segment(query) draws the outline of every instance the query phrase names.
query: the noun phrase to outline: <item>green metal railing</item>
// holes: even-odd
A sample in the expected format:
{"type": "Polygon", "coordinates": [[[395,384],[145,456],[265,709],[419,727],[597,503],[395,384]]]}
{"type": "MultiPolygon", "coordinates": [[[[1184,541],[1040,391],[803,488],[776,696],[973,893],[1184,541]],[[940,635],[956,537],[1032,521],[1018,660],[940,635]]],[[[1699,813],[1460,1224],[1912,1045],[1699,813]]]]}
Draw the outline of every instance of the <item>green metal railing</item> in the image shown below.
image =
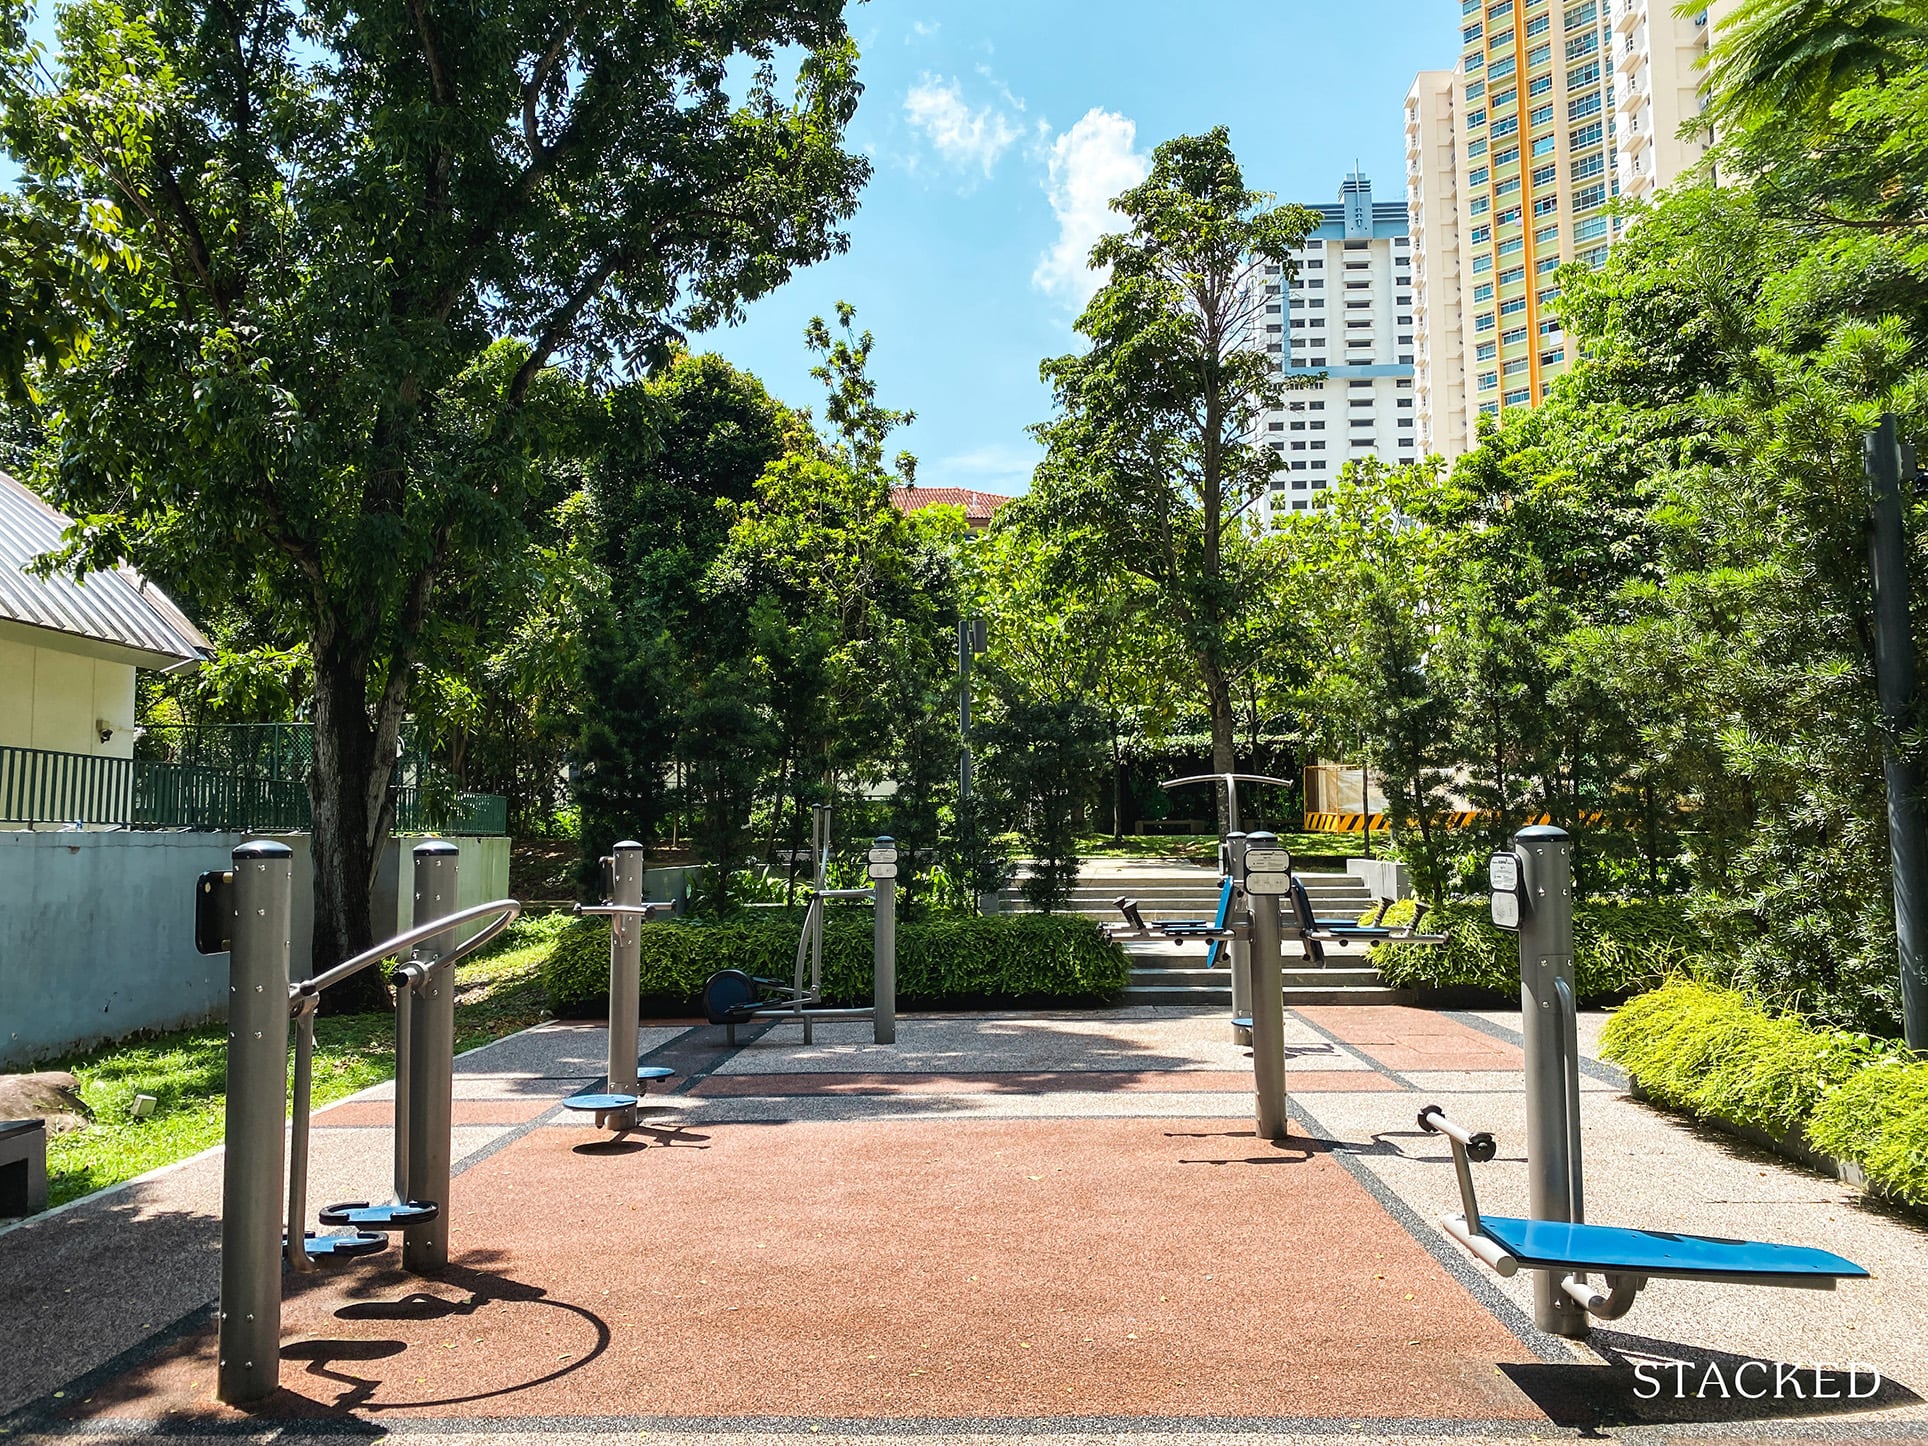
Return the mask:
{"type": "MultiPolygon", "coordinates": [[[[119,758],[0,746],[0,823],[71,824],[136,828],[255,832],[301,832],[313,826],[305,776],[293,778],[257,772],[244,766],[217,767],[150,758],[119,758]]],[[[497,795],[455,794],[410,785],[395,789],[397,832],[507,833],[507,799],[497,795]]]]}

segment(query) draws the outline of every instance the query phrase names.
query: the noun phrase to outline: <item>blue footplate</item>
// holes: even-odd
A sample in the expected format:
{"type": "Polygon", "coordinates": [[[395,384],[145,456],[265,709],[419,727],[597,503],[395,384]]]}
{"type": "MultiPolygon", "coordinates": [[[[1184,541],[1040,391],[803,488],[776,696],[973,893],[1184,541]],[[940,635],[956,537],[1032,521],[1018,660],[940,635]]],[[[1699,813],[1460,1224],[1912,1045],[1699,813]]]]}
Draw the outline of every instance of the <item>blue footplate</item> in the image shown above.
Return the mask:
{"type": "Polygon", "coordinates": [[[630,1108],[637,1105],[639,1096],[614,1093],[590,1093],[567,1098],[563,1102],[563,1107],[573,1111],[607,1113],[630,1108]]]}
{"type": "Polygon", "coordinates": [[[1868,1277],[1868,1271],[1836,1254],[1816,1248],[1637,1229],[1481,1215],[1481,1231],[1507,1250],[1523,1267],[1657,1277],[1832,1288],[1836,1279],[1868,1277]]]}

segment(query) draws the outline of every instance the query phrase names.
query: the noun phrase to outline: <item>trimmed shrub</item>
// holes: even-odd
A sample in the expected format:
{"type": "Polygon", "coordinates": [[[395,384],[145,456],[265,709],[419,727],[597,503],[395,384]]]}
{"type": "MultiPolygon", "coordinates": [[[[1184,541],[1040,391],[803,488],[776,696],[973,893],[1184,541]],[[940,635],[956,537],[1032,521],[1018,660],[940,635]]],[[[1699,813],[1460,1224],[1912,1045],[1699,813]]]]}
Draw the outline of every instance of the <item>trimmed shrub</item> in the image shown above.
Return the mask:
{"type": "MultiPolygon", "coordinates": [[[[1602,1036],[1601,1054],[1628,1069],[1651,1097],[1663,1104],[1784,1135],[1803,1127],[1824,1099],[1885,1053],[1884,1046],[1862,1035],[1812,1027],[1798,1016],[1774,1013],[1739,992],[1680,978],[1628,1003],[1611,1018],[1602,1036]]],[[[1857,1153],[1836,1151],[1846,1157],[1861,1158],[1857,1153]]]]}
{"type": "MultiPolygon", "coordinates": [[[[899,1000],[909,1004],[1094,1001],[1114,997],[1125,985],[1129,968],[1123,951],[1103,938],[1095,922],[1079,915],[1019,915],[938,917],[897,923],[897,979],[899,1000]]],[[[708,975],[726,967],[786,981],[793,976],[802,911],[786,911],[722,922],[679,921],[641,925],[641,988],[643,998],[680,1007],[695,1006],[708,975]]],[[[609,929],[601,919],[575,921],[558,939],[542,972],[549,1007],[560,1016],[607,1012],[609,929]]],[[[828,1003],[859,1006],[871,1002],[872,938],[869,917],[857,911],[831,911],[826,919],[823,984],[828,1003]]]]}
{"type": "MultiPolygon", "coordinates": [[[[1649,901],[1601,901],[1576,905],[1574,926],[1575,984],[1581,1000],[1620,997],[1654,983],[1713,948],[1704,930],[1684,917],[1681,904],[1649,901]]],[[[1519,972],[1516,936],[1494,927],[1485,901],[1447,903],[1425,916],[1424,931],[1449,936],[1445,945],[1387,943],[1374,948],[1373,961],[1388,985],[1399,988],[1476,987],[1518,998],[1519,972]]],[[[1399,924],[1412,919],[1413,903],[1403,900],[1388,911],[1386,923],[1399,924]]]]}
{"type": "Polygon", "coordinates": [[[1917,1205],[1928,1205],[1928,1060],[1889,1056],[1855,1073],[1821,1101],[1806,1126],[1810,1144],[1826,1153],[1859,1162],[1869,1180],[1884,1192],[1917,1205]]]}

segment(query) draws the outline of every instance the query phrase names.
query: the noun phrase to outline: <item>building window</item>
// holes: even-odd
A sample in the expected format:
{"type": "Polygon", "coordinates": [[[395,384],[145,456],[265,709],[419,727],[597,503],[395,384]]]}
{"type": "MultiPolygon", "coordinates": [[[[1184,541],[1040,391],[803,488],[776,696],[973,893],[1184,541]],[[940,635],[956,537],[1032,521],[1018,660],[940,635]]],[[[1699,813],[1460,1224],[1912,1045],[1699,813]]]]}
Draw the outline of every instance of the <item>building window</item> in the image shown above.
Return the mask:
{"type": "Polygon", "coordinates": [[[1574,30],[1595,20],[1598,13],[1594,0],[1587,0],[1587,3],[1569,8],[1563,16],[1564,25],[1567,30],[1574,30]]]}
{"type": "Polygon", "coordinates": [[[1469,185],[1476,188],[1486,185],[1488,177],[1488,171],[1484,166],[1473,168],[1469,173],[1469,185]]]}
{"type": "Polygon", "coordinates": [[[1604,152],[1596,152],[1575,160],[1571,166],[1572,179],[1576,181],[1584,180],[1602,173],[1606,167],[1604,152]]]}
{"type": "Polygon", "coordinates": [[[1500,167],[1517,162],[1519,158],[1519,147],[1515,144],[1495,151],[1493,158],[1493,166],[1500,167]]]}
{"type": "Polygon", "coordinates": [[[1467,125],[1469,129],[1476,129],[1485,125],[1487,118],[1487,112],[1481,108],[1469,111],[1467,117],[1467,125]]]}
{"type": "Polygon", "coordinates": [[[1488,72],[1491,77],[1497,79],[1513,74],[1516,67],[1515,58],[1509,55],[1493,62],[1488,72]]]}
{"type": "Polygon", "coordinates": [[[1516,236],[1501,241],[1497,249],[1499,255],[1503,257],[1519,253],[1524,250],[1524,237],[1516,236]]]}
{"type": "Polygon", "coordinates": [[[1536,249],[1543,249],[1549,246],[1557,245],[1559,237],[1559,228],[1557,224],[1537,229],[1534,236],[1536,249]]]}
{"type": "Polygon", "coordinates": [[[1473,273],[1477,274],[1491,271],[1493,266],[1493,256],[1489,253],[1483,253],[1474,257],[1471,269],[1473,273]]]}
{"type": "Polygon", "coordinates": [[[1466,87],[1466,97],[1469,103],[1479,99],[1483,96],[1485,88],[1484,80],[1467,82],[1466,87]]]}
{"type": "Polygon", "coordinates": [[[1492,300],[1494,293],[1494,285],[1491,281],[1479,283],[1474,287],[1473,296],[1475,302],[1484,302],[1492,300]]]}
{"type": "Polygon", "coordinates": [[[1543,14],[1529,20],[1526,27],[1526,35],[1529,39],[1545,33],[1550,25],[1550,15],[1543,14]]]}
{"type": "Polygon", "coordinates": [[[1503,347],[1508,347],[1526,342],[1527,336],[1527,330],[1524,326],[1510,329],[1502,333],[1500,339],[1503,347]]]}
{"type": "Polygon", "coordinates": [[[1480,342],[1476,348],[1476,360],[1483,361],[1493,361],[1497,355],[1497,342],[1480,342]]]}
{"type": "MultiPolygon", "coordinates": [[[[1556,193],[1537,196],[1533,204],[1533,212],[1536,219],[1557,211],[1559,203],[1559,197],[1556,193]]],[[[1536,179],[1536,189],[1543,184],[1536,179]]]]}
{"type": "Polygon", "coordinates": [[[1581,190],[1575,194],[1573,209],[1577,213],[1605,204],[1606,194],[1604,185],[1597,184],[1581,190]]]}
{"type": "Polygon", "coordinates": [[[1483,372],[1478,375],[1478,389],[1482,391],[1489,391],[1497,389],[1498,383],[1498,375],[1494,372],[1483,372]]]}
{"type": "Polygon", "coordinates": [[[1497,416],[1499,409],[1498,403],[1495,401],[1481,403],[1479,409],[1482,414],[1492,416],[1497,416]]]}
{"type": "Polygon", "coordinates": [[[1532,78],[1528,87],[1528,95],[1533,99],[1551,92],[1553,83],[1553,77],[1549,72],[1532,78]]]}
{"type": "Polygon", "coordinates": [[[1527,370],[1528,363],[1525,358],[1510,359],[1504,364],[1503,371],[1508,378],[1514,377],[1527,370]]]}
{"type": "Polygon", "coordinates": [[[1503,226],[1517,224],[1522,220],[1521,211],[1517,205],[1497,213],[1496,223],[1503,226]]]}
{"type": "Polygon", "coordinates": [[[1531,401],[1531,389],[1527,388],[1507,392],[1504,397],[1504,404],[1508,407],[1526,405],[1531,401]]]}
{"type": "Polygon", "coordinates": [[[1499,283],[1503,286],[1523,282],[1525,278],[1524,266],[1516,266],[1501,272],[1498,278],[1499,283]]]}
{"type": "Polygon", "coordinates": [[[1557,136],[1553,134],[1546,134],[1535,139],[1532,143],[1532,156],[1537,159],[1554,154],[1557,149],[1557,136]]]}
{"type": "Polygon", "coordinates": [[[1499,308],[1499,315],[1504,316],[1517,315],[1526,309],[1526,301],[1523,296],[1506,299],[1502,302],[1499,308]]]}
{"type": "MultiPolygon", "coordinates": [[[[1556,288],[1548,288],[1537,293],[1537,300],[1542,307],[1548,306],[1561,295],[1560,290],[1556,288]]],[[[1542,333],[1546,334],[1548,327],[1558,330],[1558,323],[1556,321],[1542,323],[1542,333]]]]}
{"type": "Polygon", "coordinates": [[[1520,177],[1516,175],[1499,181],[1494,188],[1495,197],[1503,197],[1519,192],[1521,184],[1520,177]]]}
{"type": "Polygon", "coordinates": [[[1558,255],[1554,254],[1541,257],[1536,264],[1536,275],[1544,276],[1556,269],[1561,263],[1558,255]]]}
{"type": "Polygon", "coordinates": [[[1600,80],[1600,63],[1596,60],[1587,62],[1568,71],[1567,78],[1567,86],[1570,91],[1577,91],[1600,80]]]}
{"type": "Polygon", "coordinates": [[[1513,0],[1499,0],[1499,2],[1491,6],[1487,12],[1488,21],[1498,22],[1509,18],[1513,11],[1513,0]]]}
{"type": "Polygon", "coordinates": [[[1468,145],[1468,159],[1476,159],[1485,155],[1487,150],[1487,141],[1483,138],[1477,138],[1470,141],[1468,145]]]}
{"type": "Polygon", "coordinates": [[[1491,133],[1494,138],[1498,139],[1516,134],[1519,128],[1518,115],[1510,115],[1498,119],[1493,122],[1491,133]]]}
{"type": "Polygon", "coordinates": [[[1530,114],[1529,121],[1530,126],[1534,128],[1550,124],[1553,117],[1553,108],[1550,104],[1535,108],[1530,114]]]}
{"type": "Polygon", "coordinates": [[[1601,93],[1596,90],[1568,101],[1568,121],[1575,121],[1600,113],[1602,101],[1601,93]]]}
{"type": "Polygon", "coordinates": [[[1491,226],[1481,225],[1471,228],[1469,235],[1471,244],[1479,245],[1491,241],[1491,226]]]}
{"type": "Polygon", "coordinates": [[[1527,58],[1527,67],[1532,70],[1545,65],[1550,61],[1550,46],[1545,43],[1529,50],[1527,58]]]}
{"type": "Polygon", "coordinates": [[[1477,21],[1463,29],[1463,43],[1470,44],[1479,39],[1483,32],[1483,25],[1477,21]]]}
{"type": "Polygon", "coordinates": [[[1475,325],[1476,333],[1486,333],[1494,330],[1496,323],[1496,319],[1493,313],[1480,313],[1476,318],[1475,325]]]}
{"type": "Polygon", "coordinates": [[[1579,151],[1597,144],[1603,139],[1604,132],[1601,122],[1593,122],[1573,130],[1570,135],[1570,150],[1579,151]]]}
{"type": "Polygon", "coordinates": [[[1558,349],[1542,352],[1539,359],[1543,366],[1552,366],[1562,364],[1564,360],[1564,351],[1558,349]]]}
{"type": "Polygon", "coordinates": [[[1464,68],[1468,73],[1481,69],[1484,65],[1484,55],[1476,51],[1466,54],[1464,61],[1464,68]]]}
{"type": "Polygon", "coordinates": [[[1597,52],[1599,45],[1599,37],[1596,31],[1588,31],[1567,39],[1565,47],[1565,57],[1568,62],[1572,62],[1597,52]]]}
{"type": "Polygon", "coordinates": [[[1596,216],[1576,223],[1574,230],[1574,238],[1576,243],[1594,240],[1605,236],[1607,229],[1607,218],[1603,216],[1596,216]]]}
{"type": "Polygon", "coordinates": [[[1492,106],[1496,109],[1500,107],[1512,104],[1516,98],[1516,89],[1512,86],[1506,86],[1494,92],[1491,101],[1492,106]]]}

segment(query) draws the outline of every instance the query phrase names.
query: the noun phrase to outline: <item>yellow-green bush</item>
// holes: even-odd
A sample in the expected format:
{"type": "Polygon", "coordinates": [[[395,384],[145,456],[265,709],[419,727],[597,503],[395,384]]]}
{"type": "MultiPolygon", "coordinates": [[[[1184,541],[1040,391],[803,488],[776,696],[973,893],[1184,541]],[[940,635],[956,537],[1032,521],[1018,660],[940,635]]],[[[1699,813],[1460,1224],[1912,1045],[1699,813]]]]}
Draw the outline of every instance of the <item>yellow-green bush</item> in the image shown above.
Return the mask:
{"type": "Polygon", "coordinates": [[[1888,1193],[1918,1205],[1928,1205],[1928,1060],[1889,1056],[1859,1071],[1822,1099],[1806,1126],[1809,1140],[1815,1147],[1837,1157],[1858,1161],[1868,1178],[1888,1193]]]}
{"type": "MultiPolygon", "coordinates": [[[[1093,1001],[1113,997],[1124,987],[1129,967],[1122,950],[1105,940],[1094,921],[1079,916],[1019,914],[984,917],[942,916],[897,924],[897,978],[899,999],[911,1004],[988,1001],[1093,1001]]],[[[644,998],[687,1006],[698,1002],[704,980],[717,970],[731,968],[786,981],[792,977],[802,913],[785,911],[719,923],[684,921],[645,924],[640,927],[641,987],[644,998]]],[[[571,925],[559,938],[542,973],[549,1005],[558,1015],[606,1011],[609,937],[606,921],[585,919],[571,925]]],[[[869,915],[856,911],[831,911],[825,926],[824,993],[832,1004],[857,1005],[871,1001],[872,937],[869,915]]]]}
{"type": "Polygon", "coordinates": [[[1883,1046],[1864,1036],[1812,1026],[1799,1017],[1771,1012],[1744,994],[1680,977],[1628,1003],[1610,1019],[1602,1037],[1602,1054],[1630,1071],[1652,1098],[1669,1105],[1783,1134],[1803,1125],[1827,1095],[1883,1054],[1883,1046]]]}

